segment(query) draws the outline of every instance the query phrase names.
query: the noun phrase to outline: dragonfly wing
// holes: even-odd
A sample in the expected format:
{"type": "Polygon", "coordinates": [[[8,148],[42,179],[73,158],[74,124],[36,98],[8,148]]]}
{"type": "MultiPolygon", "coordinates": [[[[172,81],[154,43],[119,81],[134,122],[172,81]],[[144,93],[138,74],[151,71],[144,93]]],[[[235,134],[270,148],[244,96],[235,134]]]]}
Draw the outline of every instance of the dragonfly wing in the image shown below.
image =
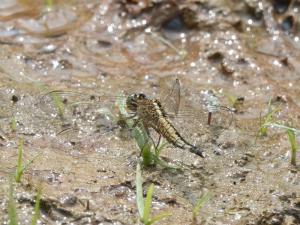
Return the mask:
{"type": "Polygon", "coordinates": [[[55,90],[44,93],[39,96],[37,103],[43,112],[45,117],[58,121],[57,125],[60,125],[59,134],[66,136],[75,136],[78,134],[84,135],[97,132],[102,133],[107,133],[108,131],[113,129],[116,118],[116,114],[114,112],[114,106],[117,96],[100,96],[70,91],[61,91],[55,90]]]}
{"type": "Polygon", "coordinates": [[[200,94],[198,96],[194,96],[194,98],[189,97],[190,101],[186,96],[181,97],[181,86],[178,78],[170,82],[170,77],[167,77],[160,80],[161,93],[160,95],[162,100],[161,101],[163,107],[170,118],[178,117],[179,118],[192,118],[203,125],[207,125],[211,126],[227,128],[231,125],[234,119],[234,115],[233,110],[226,106],[226,101],[218,97],[211,91],[204,91],[200,94]]]}
{"type": "Polygon", "coordinates": [[[38,97],[37,104],[39,104],[42,109],[47,113],[49,113],[53,116],[61,114],[70,113],[76,114],[76,109],[85,109],[89,108],[92,110],[97,110],[107,106],[113,105],[116,99],[116,96],[104,96],[83,93],[71,91],[66,91],[54,90],[42,94],[38,97]]]}
{"type": "Polygon", "coordinates": [[[225,102],[220,99],[216,102],[208,102],[204,95],[200,95],[188,101],[185,97],[181,98],[180,109],[177,116],[179,118],[191,118],[203,125],[205,125],[213,127],[226,128],[230,127],[234,120],[234,110],[228,107],[224,106],[225,102]]]}
{"type": "Polygon", "coordinates": [[[160,86],[160,95],[161,103],[166,112],[170,115],[175,116],[178,114],[179,110],[181,97],[180,96],[180,83],[178,78],[177,78],[171,82],[170,81],[169,83],[167,78],[164,78],[159,81],[160,86]]]}

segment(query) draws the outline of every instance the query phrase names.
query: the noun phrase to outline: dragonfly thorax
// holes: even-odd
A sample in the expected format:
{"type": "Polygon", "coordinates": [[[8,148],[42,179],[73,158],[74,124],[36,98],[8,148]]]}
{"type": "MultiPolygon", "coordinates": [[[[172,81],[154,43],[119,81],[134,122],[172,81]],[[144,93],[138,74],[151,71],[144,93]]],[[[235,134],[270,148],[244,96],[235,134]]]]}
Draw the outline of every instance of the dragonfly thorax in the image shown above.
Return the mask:
{"type": "Polygon", "coordinates": [[[138,93],[140,94],[132,94],[127,97],[126,101],[126,105],[127,109],[129,109],[131,111],[136,112],[137,110],[139,101],[147,99],[146,95],[142,93],[138,93]]]}

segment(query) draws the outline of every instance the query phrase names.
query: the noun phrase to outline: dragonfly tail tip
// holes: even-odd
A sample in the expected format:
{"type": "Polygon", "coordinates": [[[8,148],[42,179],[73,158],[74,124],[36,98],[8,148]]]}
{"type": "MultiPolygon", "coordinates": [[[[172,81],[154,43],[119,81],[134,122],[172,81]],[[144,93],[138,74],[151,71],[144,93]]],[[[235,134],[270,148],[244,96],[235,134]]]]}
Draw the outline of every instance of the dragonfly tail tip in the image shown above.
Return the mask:
{"type": "Polygon", "coordinates": [[[190,148],[190,152],[191,152],[203,158],[207,157],[206,156],[203,150],[196,146],[194,146],[190,148]]]}

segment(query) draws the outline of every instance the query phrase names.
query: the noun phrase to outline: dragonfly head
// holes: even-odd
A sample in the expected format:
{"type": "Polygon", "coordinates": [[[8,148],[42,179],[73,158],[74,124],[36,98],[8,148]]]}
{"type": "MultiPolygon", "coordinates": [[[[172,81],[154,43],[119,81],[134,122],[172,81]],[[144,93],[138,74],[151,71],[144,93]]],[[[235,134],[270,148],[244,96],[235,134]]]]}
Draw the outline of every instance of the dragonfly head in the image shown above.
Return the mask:
{"type": "Polygon", "coordinates": [[[134,112],[136,112],[137,111],[138,103],[139,100],[143,100],[147,98],[146,97],[144,94],[140,93],[141,94],[132,94],[127,97],[126,102],[126,107],[130,110],[134,112]]]}

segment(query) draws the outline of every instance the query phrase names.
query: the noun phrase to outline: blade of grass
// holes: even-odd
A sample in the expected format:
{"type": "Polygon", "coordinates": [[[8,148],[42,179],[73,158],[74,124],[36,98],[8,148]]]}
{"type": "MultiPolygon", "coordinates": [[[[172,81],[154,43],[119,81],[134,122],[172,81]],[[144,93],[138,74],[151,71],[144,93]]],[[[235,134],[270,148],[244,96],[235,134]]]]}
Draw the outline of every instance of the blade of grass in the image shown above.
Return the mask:
{"type": "Polygon", "coordinates": [[[11,177],[10,179],[9,184],[9,196],[8,209],[9,225],[16,225],[18,224],[18,220],[16,208],[15,203],[13,190],[14,188],[11,177]]]}
{"type": "Polygon", "coordinates": [[[144,209],[143,220],[144,223],[148,223],[150,220],[150,213],[152,201],[152,197],[154,190],[154,186],[155,185],[151,184],[148,189],[147,194],[145,201],[144,209]]]}
{"type": "Polygon", "coordinates": [[[165,142],[161,144],[155,149],[155,154],[158,158],[161,152],[169,143],[167,142],[165,142]]]}
{"type": "Polygon", "coordinates": [[[195,221],[197,216],[198,216],[200,210],[209,199],[211,198],[212,194],[211,192],[208,192],[205,194],[200,198],[199,198],[194,207],[192,213],[193,217],[193,221],[195,221]]]}
{"type": "Polygon", "coordinates": [[[149,146],[148,144],[146,145],[142,148],[142,159],[143,159],[142,161],[144,166],[149,166],[154,165],[156,161],[154,160],[156,160],[153,153],[151,151],[151,146],[149,146]]]}
{"type": "Polygon", "coordinates": [[[294,131],[288,129],[287,132],[290,144],[291,144],[291,164],[294,166],[296,166],[296,155],[297,147],[296,136],[294,131]]]}
{"type": "Polygon", "coordinates": [[[172,215],[171,213],[162,213],[158,215],[153,217],[154,218],[150,218],[152,219],[146,224],[149,225],[154,224],[154,223],[159,221],[172,215]]]}
{"type": "Polygon", "coordinates": [[[38,220],[40,217],[40,202],[42,189],[41,186],[39,186],[35,202],[34,212],[34,216],[33,214],[31,225],[37,225],[38,220]]]}
{"type": "Polygon", "coordinates": [[[47,10],[51,10],[52,9],[54,4],[53,0],[44,0],[44,3],[47,9],[47,10]]]}
{"type": "Polygon", "coordinates": [[[142,218],[142,217],[144,213],[144,201],[143,194],[142,183],[142,179],[140,165],[138,162],[136,172],[136,196],[137,206],[140,218],[142,218]]]}
{"type": "Polygon", "coordinates": [[[276,123],[268,123],[264,125],[269,127],[282,129],[289,130],[293,131],[296,135],[296,133],[300,134],[300,130],[299,130],[295,128],[291,127],[276,123]]]}
{"type": "Polygon", "coordinates": [[[17,167],[15,176],[15,180],[18,184],[20,182],[23,172],[24,171],[22,163],[23,153],[23,147],[24,141],[22,138],[19,140],[18,151],[18,156],[17,167]]]}
{"type": "Polygon", "coordinates": [[[54,103],[54,106],[60,118],[63,118],[64,114],[64,105],[61,98],[57,93],[53,92],[51,93],[51,97],[54,103]]]}
{"type": "Polygon", "coordinates": [[[273,115],[275,111],[272,107],[272,104],[271,99],[270,97],[268,104],[268,110],[266,115],[263,120],[263,124],[262,122],[259,132],[259,135],[262,136],[266,136],[267,134],[268,126],[267,128],[266,124],[271,123],[272,119],[273,119],[273,115]]]}
{"type": "Polygon", "coordinates": [[[18,184],[21,180],[21,178],[24,172],[33,162],[41,153],[36,155],[36,156],[27,163],[24,166],[22,161],[23,155],[23,150],[24,140],[22,139],[19,140],[18,153],[18,159],[16,172],[15,176],[15,180],[18,184]]]}
{"type": "Polygon", "coordinates": [[[145,129],[139,128],[133,128],[133,135],[140,149],[140,150],[144,151],[142,150],[147,150],[151,148],[151,145],[149,144],[149,140],[148,136],[144,130],[145,129]]]}
{"type": "Polygon", "coordinates": [[[15,117],[12,117],[10,125],[12,132],[15,132],[17,129],[17,122],[15,117]]]}
{"type": "Polygon", "coordinates": [[[300,134],[300,130],[297,129],[292,127],[286,126],[281,124],[273,123],[268,123],[264,126],[267,126],[273,128],[277,128],[286,130],[291,147],[291,164],[295,166],[296,166],[296,157],[297,147],[298,149],[296,138],[296,134],[300,134]]]}

